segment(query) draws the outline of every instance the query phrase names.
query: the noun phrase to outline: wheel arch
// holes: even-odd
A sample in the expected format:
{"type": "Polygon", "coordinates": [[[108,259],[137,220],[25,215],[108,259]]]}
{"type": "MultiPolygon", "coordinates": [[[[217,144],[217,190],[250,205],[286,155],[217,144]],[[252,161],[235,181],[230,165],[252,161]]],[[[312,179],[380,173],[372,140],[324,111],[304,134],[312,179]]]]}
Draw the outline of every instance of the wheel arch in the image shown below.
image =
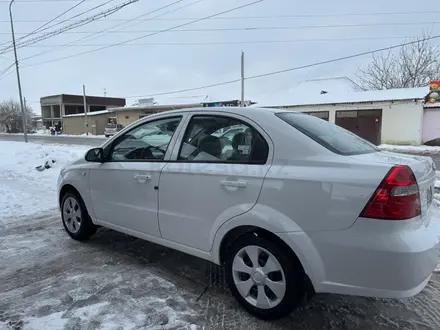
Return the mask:
{"type": "Polygon", "coordinates": [[[211,258],[212,262],[221,265],[224,260],[224,253],[228,244],[233,243],[234,239],[247,234],[254,232],[277,242],[280,244],[299,261],[305,273],[315,288],[319,288],[320,284],[325,281],[326,273],[323,261],[320,254],[311,238],[293,219],[273,208],[267,205],[257,203],[250,211],[232,218],[228,220],[212,231],[211,235],[212,239],[211,258]]]}
{"type": "Polygon", "coordinates": [[[61,187],[58,198],[58,204],[60,208],[61,206],[62,200],[64,196],[67,192],[72,192],[76,194],[80,197],[82,198],[81,194],[80,193],[73,185],[69,184],[65,184],[61,187]]]}
{"type": "Polygon", "coordinates": [[[264,238],[275,244],[291,257],[293,261],[303,273],[306,290],[307,298],[312,297],[315,293],[314,286],[301,261],[298,256],[286,242],[282,238],[266,229],[257,226],[249,225],[241,225],[230,230],[222,237],[218,251],[218,264],[224,265],[228,253],[228,249],[241,237],[248,235],[253,235],[264,238]]]}

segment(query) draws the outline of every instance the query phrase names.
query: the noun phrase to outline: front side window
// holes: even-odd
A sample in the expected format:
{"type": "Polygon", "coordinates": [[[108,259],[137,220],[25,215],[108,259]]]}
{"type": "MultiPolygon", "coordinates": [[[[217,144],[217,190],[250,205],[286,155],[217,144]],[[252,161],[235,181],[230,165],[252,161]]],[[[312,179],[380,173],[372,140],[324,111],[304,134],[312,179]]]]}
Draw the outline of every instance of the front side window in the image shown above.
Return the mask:
{"type": "Polygon", "coordinates": [[[186,162],[200,162],[241,163],[266,164],[268,153],[268,144],[260,134],[253,127],[237,119],[224,116],[194,116],[189,123],[187,128],[179,151],[178,160],[186,162]]]}
{"type": "Polygon", "coordinates": [[[172,118],[158,120],[140,125],[116,139],[112,146],[108,159],[110,161],[160,161],[164,159],[169,143],[173,136],[181,120],[181,117],[174,117],[172,118]]]}

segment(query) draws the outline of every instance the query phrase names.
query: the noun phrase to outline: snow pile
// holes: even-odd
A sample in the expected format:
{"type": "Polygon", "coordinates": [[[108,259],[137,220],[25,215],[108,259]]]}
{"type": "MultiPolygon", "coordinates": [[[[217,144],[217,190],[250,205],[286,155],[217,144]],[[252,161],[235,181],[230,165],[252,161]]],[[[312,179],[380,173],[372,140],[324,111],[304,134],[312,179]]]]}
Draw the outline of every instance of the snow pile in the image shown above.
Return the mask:
{"type": "Polygon", "coordinates": [[[89,147],[81,146],[43,145],[31,143],[26,144],[21,142],[0,141],[0,226],[26,216],[37,217],[49,211],[57,208],[56,185],[57,179],[62,165],[79,158],[83,156],[89,147]],[[50,168],[39,171],[36,167],[45,165],[47,162],[50,166],[50,168]]]}
{"type": "Polygon", "coordinates": [[[391,145],[383,144],[378,147],[382,150],[387,151],[404,153],[417,154],[428,154],[435,155],[440,154],[440,147],[424,146],[405,146],[391,145]]]}
{"type": "MultiPolygon", "coordinates": [[[[103,138],[106,136],[102,135],[95,135],[91,133],[90,133],[87,135],[84,133],[80,135],[66,134],[55,135],[53,136],[51,135],[50,130],[39,130],[35,133],[28,133],[28,136],[50,136],[56,138],[57,136],[72,137],[82,137],[99,138],[103,138]]],[[[18,135],[23,136],[23,133],[0,133],[0,134],[11,135],[18,135]]]]}

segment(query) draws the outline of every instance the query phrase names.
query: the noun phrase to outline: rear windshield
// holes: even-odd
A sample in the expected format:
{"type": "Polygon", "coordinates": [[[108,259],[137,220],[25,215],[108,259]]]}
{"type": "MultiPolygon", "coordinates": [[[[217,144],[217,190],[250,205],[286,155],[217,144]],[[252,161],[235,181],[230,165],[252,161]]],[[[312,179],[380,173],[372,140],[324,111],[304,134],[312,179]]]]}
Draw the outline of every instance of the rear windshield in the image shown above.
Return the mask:
{"type": "Polygon", "coordinates": [[[108,124],[107,123],[106,128],[115,128],[118,126],[115,124],[108,124]]]}
{"type": "Polygon", "coordinates": [[[373,144],[342,128],[325,120],[307,114],[292,112],[285,112],[283,113],[277,113],[276,116],[283,120],[312,139],[331,151],[341,155],[353,155],[371,153],[379,151],[373,144]]]}

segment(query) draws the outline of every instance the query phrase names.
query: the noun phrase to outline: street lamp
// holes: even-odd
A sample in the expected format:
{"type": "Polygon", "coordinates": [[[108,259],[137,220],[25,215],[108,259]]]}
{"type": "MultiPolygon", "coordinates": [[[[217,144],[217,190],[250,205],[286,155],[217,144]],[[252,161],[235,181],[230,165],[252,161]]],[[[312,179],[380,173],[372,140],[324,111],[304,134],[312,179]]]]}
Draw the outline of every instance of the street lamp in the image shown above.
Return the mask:
{"type": "Polygon", "coordinates": [[[24,135],[24,139],[26,143],[28,142],[27,133],[26,117],[22,94],[20,78],[18,60],[17,55],[15,38],[13,22],[12,9],[12,5],[15,0],[11,0],[9,5],[9,9],[11,28],[12,38],[14,51],[15,61],[15,65],[16,69],[18,86],[19,92],[20,103],[22,116],[22,122],[24,135]]]}

